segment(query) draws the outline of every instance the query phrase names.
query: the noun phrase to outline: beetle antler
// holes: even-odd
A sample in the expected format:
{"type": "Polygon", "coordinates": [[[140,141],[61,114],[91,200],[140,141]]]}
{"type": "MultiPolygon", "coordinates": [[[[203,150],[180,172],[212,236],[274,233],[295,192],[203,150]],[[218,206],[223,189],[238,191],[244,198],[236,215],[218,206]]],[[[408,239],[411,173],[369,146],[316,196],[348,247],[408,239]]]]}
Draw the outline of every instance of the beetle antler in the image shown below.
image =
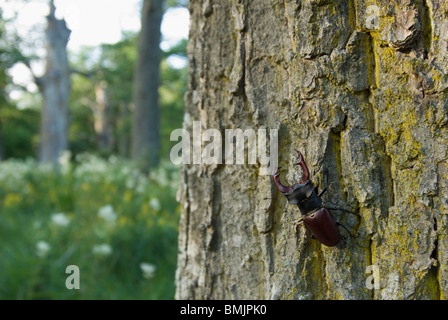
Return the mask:
{"type": "MultiPolygon", "coordinates": [[[[287,186],[282,185],[279,179],[280,173],[276,173],[274,175],[273,173],[273,178],[276,185],[280,192],[285,193],[289,192],[292,188],[292,186],[287,186]]],[[[280,168],[276,168],[275,171],[276,172],[280,168]]]]}
{"type": "Polygon", "coordinates": [[[302,184],[306,182],[309,178],[309,171],[302,155],[300,151],[296,150],[298,154],[299,158],[299,161],[294,165],[300,165],[303,171],[303,174],[301,179],[299,183],[302,184]]]}

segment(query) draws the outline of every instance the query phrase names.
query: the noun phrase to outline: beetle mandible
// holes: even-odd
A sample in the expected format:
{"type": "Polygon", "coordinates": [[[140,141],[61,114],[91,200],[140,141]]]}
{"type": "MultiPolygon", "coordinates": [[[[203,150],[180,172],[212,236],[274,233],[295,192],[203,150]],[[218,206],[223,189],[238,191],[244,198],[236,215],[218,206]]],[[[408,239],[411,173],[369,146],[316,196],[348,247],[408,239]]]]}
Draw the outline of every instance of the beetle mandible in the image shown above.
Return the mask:
{"type": "Polygon", "coordinates": [[[327,246],[333,246],[337,245],[340,239],[340,235],[338,227],[339,223],[337,223],[329,210],[339,210],[352,213],[356,215],[360,218],[358,214],[344,209],[334,208],[330,208],[323,206],[321,197],[327,189],[327,186],[317,195],[317,189],[309,178],[309,171],[302,154],[297,149],[299,160],[295,165],[300,165],[303,172],[300,182],[290,186],[286,186],[282,185],[279,179],[281,173],[274,173],[273,177],[275,184],[279,190],[287,199],[289,204],[296,204],[298,207],[303,217],[299,221],[304,223],[306,227],[310,230],[316,239],[327,246]]]}

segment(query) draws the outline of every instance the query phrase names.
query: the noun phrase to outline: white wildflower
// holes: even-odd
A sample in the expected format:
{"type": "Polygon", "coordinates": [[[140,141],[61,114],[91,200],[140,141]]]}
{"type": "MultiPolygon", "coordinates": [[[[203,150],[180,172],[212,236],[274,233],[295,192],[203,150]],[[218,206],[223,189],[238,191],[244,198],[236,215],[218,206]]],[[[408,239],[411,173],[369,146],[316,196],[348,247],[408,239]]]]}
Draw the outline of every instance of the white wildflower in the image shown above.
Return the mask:
{"type": "Polygon", "coordinates": [[[159,211],[161,208],[161,204],[159,199],[157,198],[151,198],[148,203],[148,206],[153,209],[157,211],[159,211]]]}
{"type": "Polygon", "coordinates": [[[70,165],[71,153],[69,150],[64,150],[66,151],[62,151],[58,159],[58,162],[61,167],[66,168],[70,165]]]}
{"type": "Polygon", "coordinates": [[[43,257],[47,255],[51,248],[50,244],[45,241],[41,240],[42,241],[38,241],[36,244],[37,255],[40,257],[43,257]]]}
{"type": "Polygon", "coordinates": [[[157,268],[155,265],[146,262],[142,262],[139,264],[141,271],[142,269],[143,278],[147,279],[155,277],[154,276],[155,272],[157,268]]]}
{"type": "Polygon", "coordinates": [[[104,244],[95,245],[92,250],[93,253],[97,255],[106,256],[111,254],[112,252],[112,247],[108,244],[104,243],[104,244]]]}
{"type": "Polygon", "coordinates": [[[143,176],[143,182],[142,180],[142,176],[140,172],[136,169],[131,169],[127,175],[126,183],[126,187],[129,189],[133,189],[137,187],[139,183],[145,183],[144,178],[143,176]]]}
{"type": "Polygon", "coordinates": [[[74,176],[85,181],[94,181],[102,176],[102,174],[107,173],[108,165],[106,161],[98,157],[86,153],[76,155],[76,161],[80,163],[76,168],[74,172],[74,176]]]}
{"type": "Polygon", "coordinates": [[[121,175],[126,176],[128,176],[130,174],[131,170],[132,169],[128,166],[123,166],[121,169],[121,175]]]}
{"type": "Polygon", "coordinates": [[[113,206],[109,204],[100,208],[98,212],[98,216],[106,221],[111,222],[112,222],[116,221],[117,217],[116,213],[114,211],[113,206]]]}
{"type": "Polygon", "coordinates": [[[161,167],[156,169],[152,172],[152,176],[155,181],[157,181],[157,184],[161,186],[162,187],[168,186],[170,183],[170,182],[167,171],[163,167],[162,169],[161,167]]]}
{"type": "Polygon", "coordinates": [[[146,177],[142,175],[140,175],[137,180],[137,184],[135,189],[136,193],[144,194],[143,193],[145,192],[147,184],[148,181],[146,177]]]}
{"type": "Polygon", "coordinates": [[[69,225],[70,223],[70,219],[64,214],[66,213],[55,213],[51,215],[51,220],[53,224],[64,227],[69,225]]]}

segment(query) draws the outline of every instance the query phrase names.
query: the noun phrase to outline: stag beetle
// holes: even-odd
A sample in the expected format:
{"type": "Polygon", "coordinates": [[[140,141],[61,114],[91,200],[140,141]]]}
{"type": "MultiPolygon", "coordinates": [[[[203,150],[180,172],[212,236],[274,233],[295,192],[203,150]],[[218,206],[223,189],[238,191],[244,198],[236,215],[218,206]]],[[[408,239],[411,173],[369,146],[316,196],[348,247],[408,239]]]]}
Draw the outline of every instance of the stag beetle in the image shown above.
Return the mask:
{"type": "Polygon", "coordinates": [[[297,183],[291,186],[286,186],[282,185],[279,179],[280,173],[274,173],[273,177],[275,184],[279,190],[287,199],[289,204],[296,204],[298,207],[303,217],[297,223],[303,222],[307,228],[311,231],[315,238],[328,247],[337,245],[340,239],[340,235],[338,225],[343,226],[350,235],[354,237],[343,225],[336,222],[330,210],[338,210],[348,212],[356,215],[360,218],[358,214],[344,209],[334,208],[330,208],[323,206],[321,197],[327,189],[328,185],[328,180],[326,176],[326,187],[317,195],[317,189],[309,178],[309,170],[301,153],[298,151],[299,161],[294,165],[300,165],[303,172],[301,180],[297,183]]]}

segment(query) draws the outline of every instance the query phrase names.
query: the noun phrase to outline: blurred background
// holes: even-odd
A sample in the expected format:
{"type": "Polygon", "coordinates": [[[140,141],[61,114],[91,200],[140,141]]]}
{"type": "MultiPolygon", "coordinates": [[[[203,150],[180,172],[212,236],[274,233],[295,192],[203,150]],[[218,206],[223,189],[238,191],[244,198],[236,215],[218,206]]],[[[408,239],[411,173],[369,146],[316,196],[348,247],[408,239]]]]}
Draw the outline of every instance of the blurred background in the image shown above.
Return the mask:
{"type": "Polygon", "coordinates": [[[187,62],[186,51],[189,23],[187,0],[0,0],[0,299],[173,299],[177,251],[179,205],[176,201],[179,171],[169,160],[169,152],[174,143],[169,138],[171,131],[182,126],[187,62]],[[75,264],[80,270],[80,289],[68,289],[66,268],[75,264]]]}

